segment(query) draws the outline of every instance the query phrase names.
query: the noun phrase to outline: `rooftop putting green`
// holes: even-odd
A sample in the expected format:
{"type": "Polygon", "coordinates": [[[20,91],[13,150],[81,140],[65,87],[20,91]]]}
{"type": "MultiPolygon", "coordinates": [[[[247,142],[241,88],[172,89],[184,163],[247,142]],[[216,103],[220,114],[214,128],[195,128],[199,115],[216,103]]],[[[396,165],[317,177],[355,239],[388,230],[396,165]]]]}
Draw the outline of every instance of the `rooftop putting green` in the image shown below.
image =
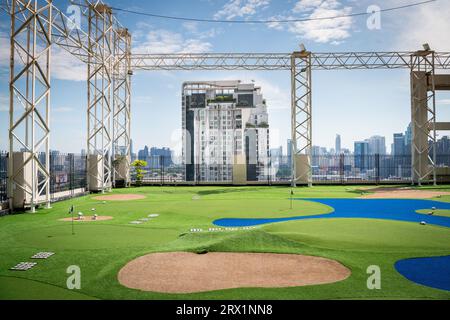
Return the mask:
{"type": "Polygon", "coordinates": [[[328,214],[300,216],[276,218],[227,218],[215,220],[214,224],[218,226],[227,227],[236,227],[251,226],[296,220],[314,219],[347,218],[376,219],[402,221],[419,223],[420,222],[446,227],[450,227],[450,217],[442,216],[425,216],[416,212],[420,210],[435,208],[441,210],[450,209],[450,203],[446,203],[428,200],[404,199],[295,199],[297,200],[310,201],[322,204],[332,208],[332,212],[328,214]]]}
{"type": "MultiPolygon", "coordinates": [[[[40,210],[35,214],[12,215],[0,218],[0,287],[5,288],[0,298],[11,299],[51,298],[56,295],[69,299],[87,298],[114,299],[398,299],[450,299],[450,292],[426,287],[410,281],[397,272],[394,266],[397,261],[417,257],[445,256],[450,254],[450,229],[434,225],[422,226],[417,223],[385,220],[352,218],[346,219],[310,219],[263,225],[253,230],[190,233],[190,228],[213,229],[212,221],[223,218],[249,218],[273,218],[330,214],[333,208],[319,201],[326,198],[353,198],[361,195],[358,187],[325,186],[295,189],[295,198],[311,199],[294,201],[292,210],[289,201],[290,187],[148,187],[114,190],[112,194],[138,194],[146,197],[140,201],[106,202],[95,200],[93,195],[53,204],[51,210],[40,210]],[[249,252],[288,253],[317,256],[336,260],[352,270],[351,276],[342,282],[324,285],[286,288],[241,288],[189,294],[174,294],[147,292],[126,288],[119,283],[117,277],[119,270],[133,259],[154,252],[176,252],[249,252]],[[75,235],[71,235],[71,223],[57,221],[68,216],[67,212],[71,205],[86,215],[95,207],[97,215],[113,216],[113,220],[75,225],[75,235]],[[13,272],[8,269],[19,262],[26,261],[34,254],[41,251],[55,252],[54,256],[26,272],[13,272]],[[382,290],[367,290],[367,267],[374,264],[380,266],[382,273],[382,290]],[[71,291],[66,288],[67,266],[78,265],[81,270],[81,290],[71,291]],[[156,218],[138,225],[131,225],[130,222],[143,218],[151,214],[160,214],[156,218]],[[26,291],[27,285],[43,292],[41,296],[26,291]]],[[[444,196],[438,201],[450,203],[450,197],[444,196]]],[[[450,191],[449,185],[439,189],[450,191]]],[[[419,215],[425,220],[427,215],[419,215]]]]}

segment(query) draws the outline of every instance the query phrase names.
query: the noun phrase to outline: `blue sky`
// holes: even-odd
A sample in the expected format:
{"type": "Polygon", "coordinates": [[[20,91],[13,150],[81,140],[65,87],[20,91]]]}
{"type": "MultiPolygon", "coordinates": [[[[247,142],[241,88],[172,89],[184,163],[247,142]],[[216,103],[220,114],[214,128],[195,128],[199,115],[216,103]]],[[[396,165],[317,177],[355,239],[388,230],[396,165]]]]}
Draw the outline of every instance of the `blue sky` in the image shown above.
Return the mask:
{"type": "MultiPolygon", "coordinates": [[[[430,4],[381,14],[381,29],[369,30],[367,26],[367,16],[291,24],[256,25],[197,23],[159,19],[118,12],[117,16],[133,35],[133,51],[157,53],[174,52],[290,52],[298,49],[299,43],[304,43],[308,50],[319,52],[360,51],[404,51],[420,49],[425,41],[435,50],[450,51],[448,32],[450,28],[450,0],[439,0],[430,4]]],[[[352,142],[376,135],[386,136],[389,150],[393,132],[403,132],[410,121],[409,75],[407,70],[399,71],[316,71],[313,75],[313,144],[332,148],[336,132],[341,134],[343,146],[353,150],[352,142]]],[[[285,146],[290,134],[290,73],[285,71],[269,72],[137,72],[132,79],[132,136],[136,150],[144,145],[177,147],[181,120],[180,90],[183,81],[233,79],[248,81],[254,80],[261,87],[269,107],[272,147],[285,146]]],[[[109,0],[110,6],[159,14],[223,20],[244,19],[267,19],[305,17],[320,17],[365,12],[370,5],[387,8],[417,2],[404,0],[371,1],[341,0],[245,0],[149,1],[135,0],[129,1],[109,0]]],[[[80,62],[55,47],[53,56],[52,91],[52,148],[66,152],[79,152],[86,144],[86,69],[80,62]]],[[[8,112],[8,17],[2,12],[0,27],[0,149],[7,149],[8,112]]],[[[450,94],[438,93],[438,121],[450,121],[450,94]]],[[[54,1],[63,12],[68,3],[64,1],[54,1]]]]}

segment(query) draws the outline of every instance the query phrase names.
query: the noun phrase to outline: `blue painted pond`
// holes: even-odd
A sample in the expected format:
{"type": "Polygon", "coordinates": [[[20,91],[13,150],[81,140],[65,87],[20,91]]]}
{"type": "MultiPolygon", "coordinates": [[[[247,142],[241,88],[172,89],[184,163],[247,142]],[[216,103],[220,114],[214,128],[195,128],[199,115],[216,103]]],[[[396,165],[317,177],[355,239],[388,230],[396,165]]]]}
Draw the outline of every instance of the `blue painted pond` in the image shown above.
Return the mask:
{"type": "Polygon", "coordinates": [[[445,256],[441,257],[413,258],[398,261],[395,265],[396,270],[407,279],[416,283],[434,288],[450,291],[450,256],[445,256]]]}
{"type": "Polygon", "coordinates": [[[328,206],[334,209],[333,213],[326,214],[303,216],[280,218],[227,218],[215,220],[213,223],[218,226],[225,227],[236,227],[253,226],[287,221],[313,219],[348,218],[379,219],[403,221],[419,223],[423,221],[429,224],[446,227],[450,227],[450,217],[430,216],[416,213],[417,210],[426,209],[430,209],[435,206],[438,209],[450,209],[450,203],[439,202],[430,200],[398,199],[295,199],[310,201],[320,203],[328,206]]]}

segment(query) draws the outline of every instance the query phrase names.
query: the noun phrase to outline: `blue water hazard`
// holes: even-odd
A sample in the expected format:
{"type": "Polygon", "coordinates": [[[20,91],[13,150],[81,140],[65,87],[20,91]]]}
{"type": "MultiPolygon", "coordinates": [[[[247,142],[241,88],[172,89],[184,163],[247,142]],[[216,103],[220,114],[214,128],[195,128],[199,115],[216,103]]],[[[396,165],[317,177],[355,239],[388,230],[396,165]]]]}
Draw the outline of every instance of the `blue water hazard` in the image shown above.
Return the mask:
{"type": "Polygon", "coordinates": [[[414,258],[397,261],[395,265],[396,270],[406,278],[409,280],[422,285],[438,289],[450,291],[450,256],[443,256],[441,257],[414,258]]]}
{"type": "Polygon", "coordinates": [[[450,209],[450,203],[427,200],[399,199],[333,199],[295,199],[298,200],[304,200],[323,204],[333,208],[333,213],[326,214],[280,218],[226,218],[215,220],[213,223],[218,226],[225,227],[242,227],[297,220],[316,219],[347,218],[380,219],[413,222],[419,223],[423,221],[428,224],[446,227],[450,227],[450,217],[430,216],[416,213],[417,210],[436,208],[437,209],[450,209]]]}

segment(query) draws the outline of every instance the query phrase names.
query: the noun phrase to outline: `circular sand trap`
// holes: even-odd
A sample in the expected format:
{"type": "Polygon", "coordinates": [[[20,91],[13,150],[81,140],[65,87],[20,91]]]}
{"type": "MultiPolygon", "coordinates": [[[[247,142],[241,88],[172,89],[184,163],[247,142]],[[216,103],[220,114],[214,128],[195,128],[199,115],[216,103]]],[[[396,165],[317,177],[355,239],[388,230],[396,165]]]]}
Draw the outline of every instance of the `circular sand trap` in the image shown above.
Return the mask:
{"type": "MultiPolygon", "coordinates": [[[[111,220],[114,218],[110,216],[98,216],[96,220],[95,219],[94,221],[92,216],[84,216],[84,219],[82,220],[78,220],[78,217],[74,217],[73,221],[74,220],[76,222],[89,222],[104,221],[111,220]]],[[[68,218],[61,219],[58,221],[70,222],[72,221],[72,218],[70,217],[68,218]]]]}
{"type": "Polygon", "coordinates": [[[367,194],[360,197],[366,199],[427,199],[434,198],[440,196],[446,195],[450,195],[450,192],[438,191],[417,190],[413,189],[397,188],[377,188],[373,189],[366,189],[366,191],[373,192],[372,194],[367,194]]]}
{"type": "Polygon", "coordinates": [[[107,201],[127,201],[134,200],[145,199],[145,196],[141,195],[133,194],[118,194],[114,195],[106,195],[98,196],[93,198],[94,200],[107,201]]]}
{"type": "Polygon", "coordinates": [[[119,271],[118,278],[119,282],[126,287],[148,291],[171,293],[188,293],[209,291],[232,288],[257,287],[273,288],[278,287],[290,287],[332,283],[346,279],[351,273],[349,269],[336,261],[324,258],[291,254],[241,253],[215,253],[199,254],[183,252],[174,252],[170,253],[155,253],[143,256],[130,262],[119,271]]]}

